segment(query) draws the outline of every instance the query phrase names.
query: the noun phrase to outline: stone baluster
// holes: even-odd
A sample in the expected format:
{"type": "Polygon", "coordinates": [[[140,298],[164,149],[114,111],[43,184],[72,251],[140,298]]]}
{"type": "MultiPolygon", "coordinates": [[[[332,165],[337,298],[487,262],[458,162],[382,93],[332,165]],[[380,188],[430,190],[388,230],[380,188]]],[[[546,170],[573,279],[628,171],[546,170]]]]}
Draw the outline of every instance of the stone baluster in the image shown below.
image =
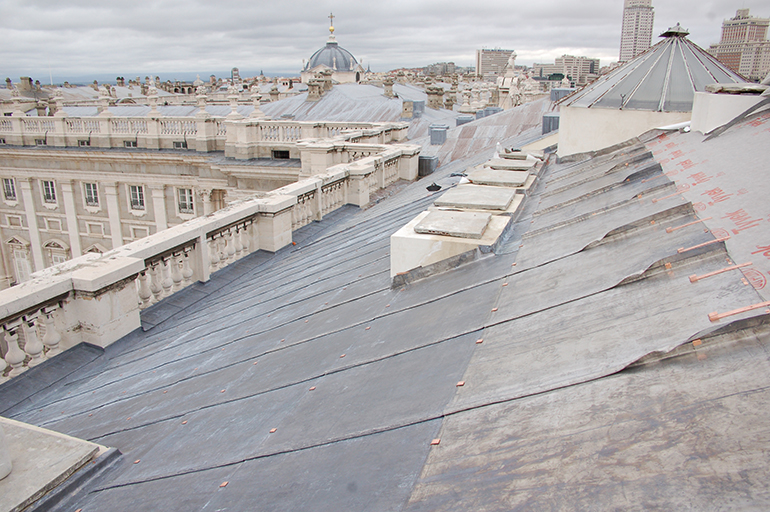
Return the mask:
{"type": "Polygon", "coordinates": [[[331,192],[331,187],[321,192],[321,215],[322,217],[328,213],[331,205],[329,200],[331,192]]]}
{"type": "Polygon", "coordinates": [[[303,196],[300,208],[300,218],[299,227],[306,225],[308,216],[307,207],[307,196],[303,196]]]}
{"type": "Polygon", "coordinates": [[[241,230],[244,228],[236,228],[235,232],[233,235],[234,244],[235,252],[235,260],[242,258],[244,256],[243,251],[243,245],[241,239],[241,230]]]}
{"type": "Polygon", "coordinates": [[[217,241],[213,238],[208,240],[209,261],[210,263],[211,272],[215,272],[218,268],[219,258],[217,245],[218,245],[217,241]]]}
{"type": "Polygon", "coordinates": [[[251,250],[250,247],[250,239],[249,232],[252,228],[252,225],[245,225],[243,229],[242,229],[240,233],[241,237],[241,242],[243,249],[243,257],[249,254],[251,250]]]}
{"type": "Polygon", "coordinates": [[[219,259],[218,268],[224,268],[227,264],[227,253],[226,240],[223,233],[222,233],[217,241],[218,255],[219,259]]]}
{"type": "Polygon", "coordinates": [[[162,299],[163,289],[161,285],[162,278],[161,277],[160,268],[158,262],[156,262],[151,264],[150,270],[150,274],[151,280],[150,289],[152,293],[154,298],[154,302],[158,302],[162,299]]]}
{"type": "MultiPolygon", "coordinates": [[[[8,365],[5,359],[1,357],[0,358],[0,383],[1,383],[9,379],[9,378],[4,376],[5,370],[7,369],[8,365]]],[[[2,335],[2,331],[0,331],[0,335],[2,335]]]]}
{"type": "Polygon", "coordinates": [[[25,315],[23,324],[22,325],[25,337],[25,345],[24,350],[30,358],[28,365],[30,368],[39,364],[45,360],[44,347],[39,338],[37,328],[38,313],[37,312],[30,315],[25,315]]]}
{"type": "Polygon", "coordinates": [[[172,279],[171,274],[172,257],[167,257],[162,260],[162,280],[161,285],[163,289],[163,297],[167,297],[171,295],[174,283],[172,279]]]}
{"type": "Polygon", "coordinates": [[[151,304],[152,295],[153,295],[149,284],[150,279],[147,274],[147,269],[139,273],[138,278],[139,283],[138,294],[140,301],[140,308],[144,309],[151,304]]]}
{"type": "Polygon", "coordinates": [[[181,265],[182,267],[182,262],[180,260],[180,255],[176,254],[169,257],[171,268],[171,279],[173,283],[172,289],[175,292],[183,288],[182,283],[183,279],[181,265]]]}
{"type": "Polygon", "coordinates": [[[22,373],[27,370],[23,365],[27,355],[19,348],[18,341],[18,334],[21,327],[21,319],[5,324],[6,334],[6,340],[8,348],[5,358],[6,363],[12,367],[8,377],[13,377],[22,373]]]}
{"type": "Polygon", "coordinates": [[[233,262],[235,259],[236,250],[234,242],[233,229],[228,229],[226,237],[226,260],[228,264],[233,262]]]}
{"type": "Polygon", "coordinates": [[[45,333],[42,339],[42,342],[48,350],[46,354],[49,358],[61,352],[59,345],[61,339],[61,335],[57,330],[55,326],[55,319],[54,314],[58,306],[49,306],[42,309],[44,316],[45,333]]]}
{"type": "Polygon", "coordinates": [[[191,255],[190,257],[191,248],[184,251],[182,259],[182,274],[183,280],[185,285],[190,285],[192,282],[192,278],[194,274],[191,264],[191,255]]]}

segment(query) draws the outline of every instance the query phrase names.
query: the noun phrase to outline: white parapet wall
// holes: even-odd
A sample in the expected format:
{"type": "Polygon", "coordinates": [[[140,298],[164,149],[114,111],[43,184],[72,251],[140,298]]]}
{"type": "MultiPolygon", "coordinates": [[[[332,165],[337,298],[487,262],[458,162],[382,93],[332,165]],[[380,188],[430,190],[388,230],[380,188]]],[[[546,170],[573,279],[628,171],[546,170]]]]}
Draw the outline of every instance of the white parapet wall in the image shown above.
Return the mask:
{"type": "Polygon", "coordinates": [[[295,145],[301,140],[335,139],[358,143],[383,144],[405,141],[409,123],[370,123],[322,122],[216,117],[207,114],[183,117],[165,117],[156,112],[143,117],[114,116],[106,111],[97,116],[79,117],[61,115],[42,117],[19,115],[0,118],[0,138],[5,145],[26,146],[166,149],[187,150],[201,152],[224,151],[226,156],[238,159],[270,158],[273,150],[289,150],[293,158],[300,158],[295,145]]]}
{"type": "Polygon", "coordinates": [[[729,122],[764,99],[758,94],[736,94],[701,92],[696,92],[694,98],[691,126],[691,130],[707,134],[716,128],[729,122]]]}
{"type": "Polygon", "coordinates": [[[416,178],[419,146],[379,146],[380,152],[348,164],[336,164],[323,172],[257,197],[238,201],[209,215],[196,218],[102,254],[89,253],[33,274],[30,280],[0,292],[0,324],[5,343],[0,343],[0,382],[18,374],[63,350],[83,342],[105,347],[140,327],[140,311],[197,281],[206,282],[212,273],[257,250],[274,252],[292,243],[292,232],[347,204],[363,207],[369,203],[370,194],[399,180],[416,178]]]}
{"type": "Polygon", "coordinates": [[[656,127],[671,125],[691,120],[692,112],[659,112],[636,110],[625,110],[601,108],[588,108],[567,106],[560,109],[560,115],[558,139],[558,155],[562,157],[573,154],[594,151],[614,145],[640,135],[656,127]]]}

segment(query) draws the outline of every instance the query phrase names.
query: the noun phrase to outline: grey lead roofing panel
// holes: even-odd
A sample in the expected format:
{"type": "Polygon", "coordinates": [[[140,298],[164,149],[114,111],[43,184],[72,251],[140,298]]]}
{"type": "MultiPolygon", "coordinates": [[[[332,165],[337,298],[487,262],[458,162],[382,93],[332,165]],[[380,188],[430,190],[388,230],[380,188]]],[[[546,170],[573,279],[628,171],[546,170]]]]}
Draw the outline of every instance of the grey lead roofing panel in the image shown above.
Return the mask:
{"type": "Polygon", "coordinates": [[[668,67],[671,57],[676,51],[676,44],[666,45],[662,51],[658,52],[653,61],[649,66],[639,68],[635,73],[640,73],[640,77],[630,75],[622,84],[618,84],[605,98],[616,98],[621,101],[619,94],[623,94],[622,103],[619,101],[617,105],[606,103],[602,100],[603,105],[620,107],[639,110],[658,110],[661,98],[664,92],[663,88],[667,80],[681,79],[682,77],[667,76],[669,71],[668,67]]]}
{"type": "MultiPolygon", "coordinates": [[[[642,181],[635,168],[649,169],[649,154],[640,147],[625,147],[605,156],[569,164],[548,163],[530,194],[504,251],[400,288],[391,288],[388,270],[389,236],[436,200],[422,180],[364,211],[348,207],[295,233],[298,243],[273,255],[257,253],[213,274],[210,283],[198,283],[173,299],[182,309],[149,331],[132,333],[79,370],[36,393],[15,394],[14,379],[0,386],[4,415],[118,447],[125,454],[121,464],[72,507],[89,510],[178,509],[209,510],[437,510],[678,508],[685,502],[729,507],[748,496],[758,508],[767,508],[766,427],[767,350],[745,333],[766,335],[767,328],[733,319],[763,319],[764,310],[755,310],[714,323],[707,316],[762,300],[734,269],[691,284],[689,276],[719,270],[730,264],[722,243],[679,254],[677,248],[715,240],[702,223],[680,228],[695,219],[693,205],[673,193],[675,185],[657,169],[642,181]],[[715,343],[710,335],[717,327],[750,343],[715,343]],[[673,348],[665,362],[628,368],[638,360],[658,357],[673,348]],[[532,216],[546,198],[550,211],[532,216]],[[519,253],[517,237],[529,227],[519,253]]],[[[735,137],[751,140],[767,126],[745,124],[713,142],[686,133],[670,139],[691,141],[687,157],[707,167],[704,146],[718,152],[735,137]]],[[[448,176],[491,157],[491,151],[443,166],[430,178],[447,190],[459,180],[448,176]]],[[[724,172],[745,172],[756,153],[736,152],[724,172]]]]}
{"type": "MultiPolygon", "coordinates": [[[[427,511],[508,510],[760,510],[768,507],[767,483],[770,479],[766,451],[768,439],[764,426],[770,422],[770,396],[767,385],[770,332],[766,324],[741,337],[725,336],[703,340],[703,346],[683,348],[675,358],[631,369],[597,380],[446,417],[441,429],[441,445],[433,449],[405,511],[427,511]]],[[[628,341],[618,336],[618,345],[628,341]]]]}
{"type": "Polygon", "coordinates": [[[663,111],[686,111],[691,109],[694,96],[694,87],[692,82],[692,78],[685,62],[683,52],[684,45],[677,44],[675,53],[670,64],[671,73],[671,77],[668,82],[663,107],[663,111]]]}

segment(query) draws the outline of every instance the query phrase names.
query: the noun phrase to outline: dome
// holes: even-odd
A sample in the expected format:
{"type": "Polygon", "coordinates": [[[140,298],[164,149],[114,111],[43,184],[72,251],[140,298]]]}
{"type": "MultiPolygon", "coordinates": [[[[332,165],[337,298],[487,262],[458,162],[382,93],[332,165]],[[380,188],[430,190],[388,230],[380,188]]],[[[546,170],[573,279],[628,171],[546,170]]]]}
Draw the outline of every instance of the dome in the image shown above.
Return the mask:
{"type": "Polygon", "coordinates": [[[315,52],[310,58],[303,71],[309,71],[320,65],[323,65],[335,71],[353,71],[360,65],[352,54],[344,48],[340,47],[336,41],[331,38],[324,47],[315,52]]]}
{"type": "Polygon", "coordinates": [[[685,37],[689,33],[678,25],[661,34],[664,40],[630,61],[567,98],[561,105],[589,108],[605,108],[629,110],[642,110],[668,112],[691,112],[695,91],[704,91],[706,85],[717,83],[741,83],[746,81],[685,37]]]}

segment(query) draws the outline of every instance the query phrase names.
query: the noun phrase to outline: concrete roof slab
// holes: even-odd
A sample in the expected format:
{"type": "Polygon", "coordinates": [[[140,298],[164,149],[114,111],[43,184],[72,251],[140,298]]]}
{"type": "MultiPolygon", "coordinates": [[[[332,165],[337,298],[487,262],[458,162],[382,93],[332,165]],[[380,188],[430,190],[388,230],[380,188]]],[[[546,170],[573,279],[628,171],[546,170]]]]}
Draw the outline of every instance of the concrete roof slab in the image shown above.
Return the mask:
{"type": "Polygon", "coordinates": [[[506,210],[513,199],[515,191],[504,188],[470,184],[472,185],[462,185],[448,191],[434,202],[435,206],[488,210],[506,210]]]}
{"type": "Polygon", "coordinates": [[[81,467],[102,448],[96,444],[1,417],[0,425],[4,431],[13,467],[11,473],[0,481],[0,509],[11,511],[21,510],[55,487],[81,467]]]}
{"type": "Polygon", "coordinates": [[[480,185],[485,185],[501,187],[519,187],[524,185],[531,174],[527,171],[517,171],[501,170],[485,168],[475,170],[468,174],[468,178],[472,183],[480,185]]]}
{"type": "Polygon", "coordinates": [[[494,169],[505,170],[530,170],[536,165],[537,161],[536,159],[528,160],[517,160],[494,158],[483,164],[487,167],[494,169]]]}
{"type": "Polygon", "coordinates": [[[481,239],[488,225],[491,218],[491,214],[471,212],[439,210],[429,211],[427,216],[420,221],[414,228],[415,233],[442,235],[462,238],[481,239]]]}

